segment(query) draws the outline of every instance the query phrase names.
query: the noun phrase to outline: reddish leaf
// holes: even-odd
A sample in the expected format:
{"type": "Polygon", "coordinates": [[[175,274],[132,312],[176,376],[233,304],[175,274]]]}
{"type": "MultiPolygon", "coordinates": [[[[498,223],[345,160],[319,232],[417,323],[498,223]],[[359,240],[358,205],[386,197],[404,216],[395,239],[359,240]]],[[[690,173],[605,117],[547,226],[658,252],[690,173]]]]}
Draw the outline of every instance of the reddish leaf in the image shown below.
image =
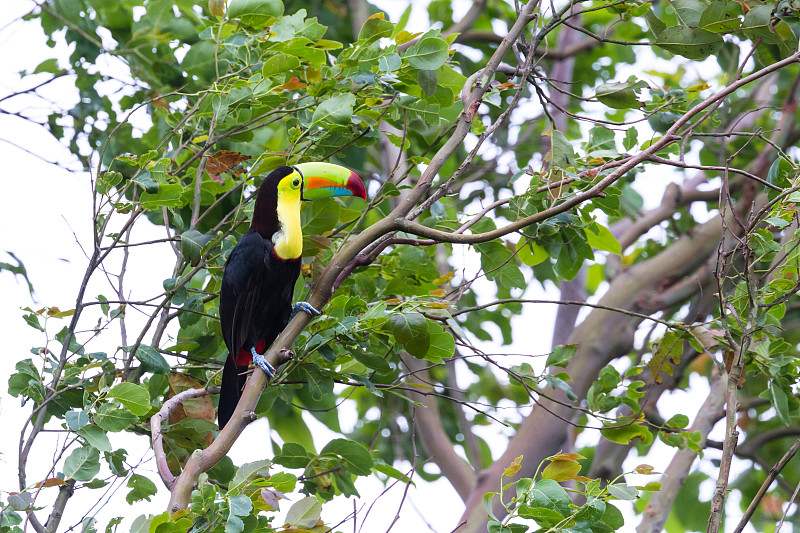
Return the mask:
{"type": "Polygon", "coordinates": [[[307,87],[307,84],[302,82],[296,77],[292,77],[288,82],[284,84],[273,89],[274,92],[280,92],[284,90],[294,90],[301,89],[307,87]]]}
{"type": "MultiPolygon", "coordinates": [[[[176,423],[181,420],[187,418],[204,419],[213,422],[215,417],[215,412],[213,404],[209,396],[186,400],[171,413],[169,418],[171,423],[176,423]]],[[[202,388],[203,384],[184,374],[170,374],[168,378],[170,386],[169,398],[177,394],[186,390],[194,388],[202,388]]]]}
{"type": "Polygon", "coordinates": [[[170,107],[168,102],[161,98],[159,96],[157,93],[152,93],[149,95],[152,100],[151,103],[155,108],[159,109],[163,109],[169,111],[170,107]]]}
{"type": "Polygon", "coordinates": [[[49,487],[63,485],[66,483],[63,479],[56,477],[52,478],[49,478],[41,482],[36,483],[36,488],[45,487],[49,487]]]}
{"type": "Polygon", "coordinates": [[[552,461],[565,461],[570,460],[574,461],[576,460],[585,459],[586,457],[576,453],[560,453],[555,455],[548,458],[552,461]]]}
{"type": "Polygon", "coordinates": [[[242,162],[251,158],[251,156],[246,155],[233,151],[222,150],[214,154],[206,156],[206,171],[211,179],[217,183],[224,183],[224,177],[219,176],[225,172],[229,172],[237,176],[245,170],[239,166],[242,162]]]}

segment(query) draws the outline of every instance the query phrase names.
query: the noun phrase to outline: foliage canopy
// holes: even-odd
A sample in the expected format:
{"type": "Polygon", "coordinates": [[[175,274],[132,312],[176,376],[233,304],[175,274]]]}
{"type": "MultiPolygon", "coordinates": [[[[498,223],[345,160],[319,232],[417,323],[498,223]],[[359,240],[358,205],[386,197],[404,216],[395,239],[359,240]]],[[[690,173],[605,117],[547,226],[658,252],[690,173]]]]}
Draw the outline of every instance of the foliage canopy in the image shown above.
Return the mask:
{"type": "MultiPolygon", "coordinates": [[[[19,489],[3,498],[0,531],[57,532],[67,502],[89,491],[123,486],[126,502],[149,501],[163,484],[171,493],[170,506],[134,519],[134,531],[326,531],[344,526],[319,520],[336,495],[364,500],[356,485],[361,475],[416,488],[443,476],[465,502],[461,531],[505,532],[537,530],[603,533],[631,528],[620,509],[636,512],[640,531],[719,530],[723,513],[759,528],[775,524],[800,472],[789,460],[800,445],[797,427],[798,217],[797,114],[800,6],[796,3],[722,0],[518,2],[475,0],[459,18],[448,0],[428,2],[429,27],[419,32],[409,7],[396,21],[367,1],[215,0],[200,4],[187,0],[51,0],[34,8],[23,23],[40,25],[52,46],[63,38],[72,47],[68,65],[49,58],[21,76],[28,88],[0,100],[32,96],[37,88],[66,75],[81,97],[72,110],[52,106],[42,126],[83,162],[95,193],[86,273],[72,309],[25,309],[25,323],[41,333],[42,345],[18,361],[7,391],[34,406],[20,440],[19,489]],[[226,355],[218,319],[218,295],[225,259],[248,225],[255,188],[269,170],[302,161],[337,161],[368,179],[369,202],[322,200],[303,206],[304,264],[294,295],[324,309],[322,317],[296,316],[269,352],[274,363],[290,345],[295,355],[264,390],[265,375],[255,371],[231,425],[217,433],[214,389],[226,355]],[[151,295],[124,284],[127,261],[156,249],[172,251],[175,265],[153,265],[164,289],[151,295]],[[112,447],[109,432],[151,439],[160,480],[134,469],[125,449],[112,447]],[[248,464],[236,465],[225,455],[251,418],[267,417],[270,429],[248,464]],[[37,440],[48,428],[68,434],[45,477],[31,463],[37,440]],[[504,354],[502,346],[553,334],[551,353],[504,354]],[[669,391],[689,389],[702,401],[671,407],[669,391]],[[281,523],[276,512],[283,493],[301,491],[281,523]],[[532,305],[557,317],[553,333],[531,316],[532,305]],[[652,449],[663,451],[659,464],[629,467],[652,449]],[[534,299],[534,286],[560,290],[561,300],[534,299]],[[741,513],[724,504],[729,488],[741,495],[741,513]],[[136,240],[142,226],[159,228],[159,239],[136,240]],[[42,510],[39,496],[49,489],[59,496],[42,510]],[[709,478],[717,484],[710,499],[698,489],[709,478]],[[314,424],[324,425],[333,437],[321,441],[314,424]],[[355,424],[342,424],[342,411],[355,412],[355,424]],[[719,421],[720,441],[708,436],[719,421]]],[[[101,526],[87,515],[84,531],[101,526]]],[[[25,273],[24,267],[2,264],[0,268],[25,273]]]]}

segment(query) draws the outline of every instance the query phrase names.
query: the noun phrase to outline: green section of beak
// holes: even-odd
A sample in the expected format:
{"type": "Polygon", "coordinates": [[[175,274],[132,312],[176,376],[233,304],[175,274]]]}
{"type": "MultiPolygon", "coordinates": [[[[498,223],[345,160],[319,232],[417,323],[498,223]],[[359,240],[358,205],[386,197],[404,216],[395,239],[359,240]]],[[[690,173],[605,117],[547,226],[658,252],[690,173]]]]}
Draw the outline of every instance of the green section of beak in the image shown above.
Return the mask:
{"type": "Polygon", "coordinates": [[[356,174],[347,168],[329,163],[317,162],[295,164],[296,169],[303,175],[303,192],[302,199],[307,200],[312,200],[337,196],[356,196],[366,200],[366,190],[364,184],[356,174]]]}

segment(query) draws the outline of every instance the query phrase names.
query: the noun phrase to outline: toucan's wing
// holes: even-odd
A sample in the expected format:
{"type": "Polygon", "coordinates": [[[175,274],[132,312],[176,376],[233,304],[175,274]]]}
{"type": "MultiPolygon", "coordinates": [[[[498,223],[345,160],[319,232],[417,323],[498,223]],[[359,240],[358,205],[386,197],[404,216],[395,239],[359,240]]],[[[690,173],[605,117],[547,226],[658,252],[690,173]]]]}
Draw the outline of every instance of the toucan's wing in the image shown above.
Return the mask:
{"type": "Polygon", "coordinates": [[[220,316],[223,338],[232,358],[236,358],[240,348],[251,348],[246,343],[253,327],[254,316],[258,314],[258,305],[264,305],[270,274],[270,258],[272,254],[272,242],[255,233],[247,233],[240,240],[229,257],[225,267],[220,294],[220,316]]]}

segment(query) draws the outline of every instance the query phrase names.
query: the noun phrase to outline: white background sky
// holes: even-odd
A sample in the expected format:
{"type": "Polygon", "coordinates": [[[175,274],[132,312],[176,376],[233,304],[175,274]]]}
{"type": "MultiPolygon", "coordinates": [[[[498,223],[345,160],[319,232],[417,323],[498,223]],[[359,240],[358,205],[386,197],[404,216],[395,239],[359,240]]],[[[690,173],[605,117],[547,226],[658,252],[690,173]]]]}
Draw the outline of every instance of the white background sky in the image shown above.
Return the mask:
{"type": "MultiPolygon", "coordinates": [[[[5,142],[0,142],[0,187],[0,261],[13,262],[3,251],[12,251],[24,262],[36,292],[32,301],[22,279],[0,271],[0,330],[3,334],[4,355],[0,359],[0,423],[7,433],[0,441],[0,486],[4,500],[8,491],[17,491],[17,460],[18,432],[30,413],[30,404],[21,409],[18,399],[6,395],[7,380],[16,362],[28,356],[30,347],[44,345],[43,335],[24,324],[19,308],[50,306],[73,309],[77,291],[87,263],[80,245],[91,241],[91,187],[86,174],[68,172],[62,168],[80,168],[69,152],[42,129],[19,118],[1,114],[0,121],[1,136],[36,154],[39,158],[5,142]],[[59,163],[60,168],[41,159],[59,163]]],[[[31,70],[42,61],[57,55],[64,66],[68,52],[62,40],[55,51],[46,46],[42,31],[32,24],[6,24],[32,8],[32,2],[21,0],[6,1],[0,15],[0,47],[4,52],[0,67],[0,97],[45,79],[46,74],[20,82],[17,72],[31,70]]],[[[442,481],[411,490],[395,531],[428,531],[420,515],[437,531],[450,531],[464,508],[450,484],[442,481]]],[[[128,507],[123,500],[127,487],[107,496],[117,503],[99,512],[99,525],[104,528],[108,519],[121,514],[129,520],[143,512],[160,512],[166,508],[167,492],[159,484],[146,438],[131,439],[111,434],[113,446],[127,448],[129,463],[145,460],[139,472],[147,475],[161,488],[154,502],[128,507]]],[[[515,318],[515,331],[526,330],[532,332],[510,347],[482,346],[488,352],[547,354],[555,308],[549,307],[527,308],[522,316],[515,318]],[[533,332],[529,325],[535,321],[537,328],[533,332]]],[[[165,249],[148,257],[146,263],[130,265],[127,284],[152,294],[169,275],[175,258],[165,249]]],[[[272,456],[270,447],[263,444],[268,427],[264,420],[250,425],[231,453],[236,464],[272,456]]],[[[403,494],[399,485],[380,498],[362,531],[384,531],[394,516],[403,494]]],[[[52,461],[53,434],[41,436],[29,468],[29,483],[45,476],[52,461]]],[[[61,529],[78,522],[90,506],[85,503],[103,496],[104,490],[82,490],[71,502],[61,529]]],[[[64,105],[78,100],[68,78],[43,87],[38,94],[64,105]]],[[[649,461],[658,470],[664,470],[672,450],[656,447],[649,458],[632,458],[626,467],[649,461]]],[[[323,519],[334,524],[352,510],[352,503],[339,498],[338,505],[325,505],[323,519]]],[[[376,480],[359,478],[358,487],[366,505],[384,489],[376,480]]],[[[41,100],[23,97],[1,102],[4,110],[42,108],[41,100]]],[[[388,10],[395,21],[408,2],[385,0],[373,2],[388,10]]],[[[424,30],[427,26],[427,14],[417,6],[410,21],[411,29],[424,30]]],[[[674,409],[692,415],[693,409],[683,409],[687,396],[675,393],[674,409]]],[[[702,380],[696,380],[696,398],[703,398],[707,389],[702,380]]],[[[501,446],[503,437],[486,433],[483,437],[501,446]]],[[[50,488],[39,502],[49,502],[58,490],[50,488]]],[[[533,285],[528,297],[543,297],[537,283],[533,285]]],[[[660,191],[669,177],[661,176],[655,190],[660,191]]],[[[63,326],[55,323],[48,331],[52,335],[63,326]]],[[[465,11],[470,2],[460,2],[459,9],[465,11]]],[[[648,204],[659,200],[645,194],[648,204]]],[[[628,514],[628,525],[639,522],[628,514]]],[[[98,287],[98,291],[110,294],[107,288],[98,287]]],[[[138,236],[142,240],[148,237],[146,231],[138,236]]],[[[345,426],[348,414],[341,412],[345,426]]],[[[323,445],[328,439],[322,438],[316,444],[323,445]]]]}

